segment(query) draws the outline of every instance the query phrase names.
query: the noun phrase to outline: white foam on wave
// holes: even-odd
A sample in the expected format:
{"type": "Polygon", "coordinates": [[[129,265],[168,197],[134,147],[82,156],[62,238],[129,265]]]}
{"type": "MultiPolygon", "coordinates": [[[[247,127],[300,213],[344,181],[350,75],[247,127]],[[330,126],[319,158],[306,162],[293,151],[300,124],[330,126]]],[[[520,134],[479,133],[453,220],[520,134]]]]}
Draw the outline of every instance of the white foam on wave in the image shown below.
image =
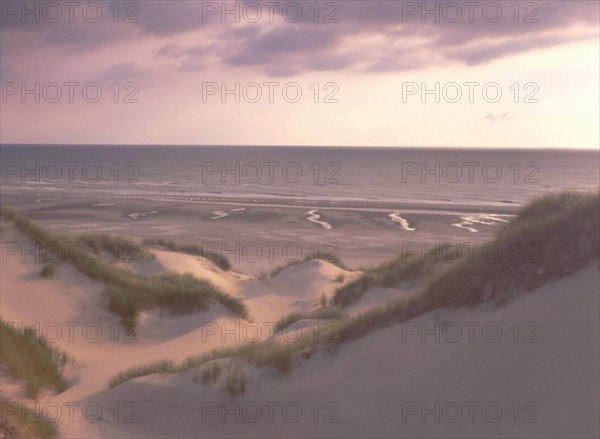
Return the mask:
{"type": "Polygon", "coordinates": [[[212,212],[214,216],[209,219],[214,220],[224,218],[229,216],[229,214],[227,212],[219,210],[212,212]]]}
{"type": "Polygon", "coordinates": [[[329,223],[324,221],[320,221],[321,216],[317,213],[319,211],[317,210],[310,210],[304,213],[309,216],[307,217],[308,221],[321,225],[324,229],[331,230],[333,226],[329,223]]]}
{"type": "Polygon", "coordinates": [[[159,212],[155,210],[153,211],[147,212],[143,212],[127,214],[129,215],[127,216],[134,220],[137,220],[143,217],[150,215],[156,214],[159,212]]]}
{"type": "Polygon", "coordinates": [[[417,230],[415,228],[411,228],[409,222],[405,219],[400,216],[400,212],[395,212],[388,215],[389,217],[393,222],[397,222],[400,226],[401,229],[407,231],[413,231],[417,230]]]}
{"type": "Polygon", "coordinates": [[[229,213],[234,212],[240,212],[245,211],[248,209],[244,207],[240,207],[242,208],[234,208],[229,210],[228,212],[221,210],[214,211],[212,212],[214,216],[210,219],[213,220],[229,217],[229,213]]]}
{"type": "Polygon", "coordinates": [[[452,226],[462,228],[474,233],[478,232],[478,228],[470,227],[476,224],[489,225],[497,225],[498,222],[505,223],[509,222],[507,218],[512,217],[515,215],[503,214],[468,214],[468,215],[461,216],[462,223],[453,223],[452,226]]]}

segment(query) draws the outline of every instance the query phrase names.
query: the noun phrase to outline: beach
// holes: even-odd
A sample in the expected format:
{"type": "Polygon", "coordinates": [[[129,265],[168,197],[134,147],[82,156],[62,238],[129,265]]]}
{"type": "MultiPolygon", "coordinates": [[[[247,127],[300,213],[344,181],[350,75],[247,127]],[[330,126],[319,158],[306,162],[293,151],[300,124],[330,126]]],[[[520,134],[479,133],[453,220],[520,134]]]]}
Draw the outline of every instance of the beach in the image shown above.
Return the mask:
{"type": "Polygon", "coordinates": [[[337,255],[350,266],[357,268],[382,262],[413,244],[431,249],[444,242],[463,244],[483,243],[491,237],[495,229],[513,216],[518,207],[513,205],[487,207],[459,204],[362,202],[253,199],[211,199],[206,197],[164,196],[97,198],[75,194],[57,197],[38,193],[21,193],[17,194],[3,194],[3,202],[20,210],[42,225],[58,232],[102,231],[140,239],[161,236],[192,244],[204,245],[209,249],[217,250],[228,255],[236,269],[252,274],[268,271],[283,263],[301,259],[314,252],[323,251],[337,255]],[[404,219],[407,223],[398,222],[397,218],[404,219]]]}

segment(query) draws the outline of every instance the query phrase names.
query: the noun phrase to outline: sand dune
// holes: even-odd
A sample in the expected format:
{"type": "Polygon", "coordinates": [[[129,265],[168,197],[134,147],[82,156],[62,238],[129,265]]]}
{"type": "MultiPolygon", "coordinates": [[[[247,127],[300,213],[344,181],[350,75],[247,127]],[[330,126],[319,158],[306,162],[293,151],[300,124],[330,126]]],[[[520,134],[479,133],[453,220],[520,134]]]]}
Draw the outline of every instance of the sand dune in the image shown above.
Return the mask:
{"type": "MultiPolygon", "coordinates": [[[[202,365],[184,362],[215,351],[255,345],[288,349],[302,336],[326,328],[338,329],[360,314],[397,300],[422,298],[418,282],[430,282],[426,275],[395,283],[393,287],[372,286],[347,308],[323,307],[323,301],[330,303],[336,289],[358,279],[362,274],[322,260],[310,260],[276,269],[271,276],[257,277],[222,269],[206,258],[150,246],[150,256],[135,264],[120,263],[120,267],[147,276],[171,273],[188,274],[209,282],[246,305],[248,314],[236,314],[212,298],[208,310],[178,316],[160,308],[142,308],[134,335],[126,334],[121,318],[111,312],[103,283],[92,281],[67,262],[60,262],[54,278],[41,277],[42,262],[22,250],[36,248],[29,238],[3,220],[0,305],[2,320],[18,326],[35,326],[48,342],[70,357],[65,372],[71,387],[57,395],[45,391],[36,401],[26,398],[22,384],[1,376],[3,396],[38,410],[57,405],[64,409],[57,423],[61,438],[220,437],[430,437],[434,438],[525,437],[597,437],[600,433],[599,411],[600,297],[600,267],[597,254],[571,274],[566,271],[527,294],[515,294],[499,308],[484,299],[474,308],[443,308],[419,314],[411,321],[390,320],[384,328],[366,327],[359,338],[320,338],[320,345],[298,348],[291,368],[254,367],[244,356],[227,354],[202,365]],[[120,373],[164,360],[172,361],[168,374],[142,373],[122,382],[110,381],[120,373]],[[67,416],[66,406],[93,407],[92,422],[80,408],[67,416]],[[295,313],[282,332],[273,333],[276,322],[295,313]],[[352,317],[339,322],[321,311],[344,313],[352,317]],[[210,381],[209,370],[217,370],[220,375],[210,381]],[[9,245],[22,251],[7,252],[9,245]]],[[[584,254],[594,254],[583,241],[579,232],[576,248],[584,254]]]]}
{"type": "MultiPolygon", "coordinates": [[[[41,264],[35,254],[23,260],[23,253],[3,254],[0,304],[3,319],[18,327],[34,326],[51,341],[52,345],[68,354],[71,359],[66,372],[72,386],[60,395],[46,395],[38,400],[41,406],[96,400],[95,395],[107,389],[110,378],[119,372],[131,367],[167,358],[178,362],[189,356],[245,342],[231,335],[232,331],[252,325],[263,330],[260,339],[268,338],[276,321],[293,311],[317,309],[320,294],[330,295],[341,284],[332,280],[342,272],[349,281],[359,274],[345,271],[325,261],[310,261],[285,269],[272,279],[259,279],[232,271],[226,272],[204,258],[154,248],[152,252],[154,258],[135,264],[121,264],[121,266],[146,275],[151,275],[169,272],[190,273],[199,278],[208,280],[231,294],[246,300],[254,323],[241,319],[216,302],[206,312],[177,316],[157,309],[141,312],[135,338],[127,335],[118,317],[108,311],[102,284],[88,279],[68,263],[60,263],[55,278],[45,279],[40,276],[41,264]]],[[[80,413],[72,423],[63,418],[59,423],[61,436],[74,438],[99,437],[98,425],[90,424],[80,413]]],[[[32,250],[36,246],[20,232],[5,224],[1,242],[32,250]]],[[[2,385],[4,397],[34,405],[25,398],[20,385],[3,377],[2,385]]]]}
{"type": "MultiPolygon", "coordinates": [[[[176,376],[151,376],[135,380],[93,397],[105,404],[135,400],[139,403],[140,422],[128,425],[98,424],[98,432],[105,437],[351,437],[597,437],[599,433],[598,416],[598,341],[599,271],[597,265],[542,288],[500,309],[471,311],[448,311],[429,314],[409,324],[396,325],[339,348],[336,354],[318,353],[283,379],[262,370],[251,371],[251,385],[246,394],[233,400],[217,388],[194,382],[194,372],[176,376]],[[467,332],[456,342],[447,342],[443,336],[437,344],[431,334],[424,343],[419,336],[402,334],[422,324],[433,330],[435,323],[478,324],[471,343],[467,332]],[[496,342],[486,341],[481,329],[501,327],[504,335],[496,342]],[[516,323],[523,330],[516,343],[512,329],[516,323]],[[271,422],[268,402],[279,402],[271,422]],[[421,403],[430,411],[422,423],[421,403]],[[315,422],[316,404],[320,404],[320,422],[315,422]],[[537,331],[523,329],[529,323],[535,323],[537,331]],[[296,422],[292,422],[299,408],[303,411],[296,422]],[[440,403],[438,423],[436,419],[436,403],[440,403]],[[473,410],[473,423],[469,417],[469,405],[473,410]],[[287,403],[287,419],[282,410],[287,403]]],[[[490,330],[489,340],[497,339],[490,330]]]]}

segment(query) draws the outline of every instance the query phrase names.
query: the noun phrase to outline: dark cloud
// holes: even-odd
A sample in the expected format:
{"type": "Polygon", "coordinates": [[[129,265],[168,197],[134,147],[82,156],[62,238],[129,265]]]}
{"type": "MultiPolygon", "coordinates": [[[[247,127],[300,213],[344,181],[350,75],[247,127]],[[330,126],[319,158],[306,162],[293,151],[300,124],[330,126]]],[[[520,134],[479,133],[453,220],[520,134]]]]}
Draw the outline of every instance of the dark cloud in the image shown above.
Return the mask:
{"type": "Polygon", "coordinates": [[[233,54],[225,58],[225,62],[232,65],[263,65],[271,63],[280,63],[298,55],[315,55],[319,52],[323,52],[334,47],[339,35],[321,28],[307,32],[305,28],[287,27],[281,27],[269,31],[255,39],[247,40],[245,44],[235,50],[233,54]]]}
{"type": "Polygon", "coordinates": [[[211,25],[213,21],[203,20],[203,13],[202,4],[208,2],[196,1],[144,1],[137,3],[141,6],[138,15],[139,19],[139,27],[145,32],[152,35],[167,36],[200,29],[211,25]]]}
{"type": "Polygon", "coordinates": [[[234,66],[250,66],[271,74],[282,71],[281,64],[286,63],[285,71],[297,74],[309,71],[350,69],[358,65],[368,65],[366,71],[379,72],[402,71],[420,68],[437,63],[440,59],[470,65],[480,64],[509,56],[589,38],[598,38],[598,20],[599,6],[597,2],[577,1],[517,2],[519,9],[510,9],[514,2],[482,2],[470,11],[465,2],[439,1],[399,2],[389,1],[352,1],[339,3],[338,24],[314,23],[305,16],[300,23],[292,25],[287,23],[258,37],[237,44],[234,53],[221,54],[224,63],[234,66]],[[379,38],[381,42],[366,49],[353,52],[351,56],[339,54],[341,46],[347,47],[361,37],[379,38]],[[588,31],[575,34],[567,31],[577,27],[588,31]]]}
{"type": "Polygon", "coordinates": [[[516,41],[513,39],[490,43],[484,46],[470,47],[455,47],[445,51],[446,58],[461,61],[468,65],[476,65],[513,54],[516,54],[532,50],[555,46],[570,42],[572,39],[559,36],[552,36],[544,37],[534,35],[527,39],[516,41]]]}
{"type": "MultiPolygon", "coordinates": [[[[1,35],[18,33],[23,36],[17,44],[24,52],[33,44],[42,44],[61,57],[70,52],[92,51],[120,41],[156,40],[153,54],[157,59],[172,60],[173,69],[195,71],[203,68],[209,59],[233,68],[265,73],[271,76],[288,76],[313,71],[331,71],[354,70],[376,72],[402,71],[430,66],[445,62],[475,65],[518,54],[586,39],[598,38],[599,1],[494,2],[480,1],[471,15],[465,1],[429,1],[351,1],[321,2],[316,24],[313,2],[297,2],[302,8],[302,16],[293,24],[279,12],[290,2],[281,1],[271,24],[263,1],[263,15],[260,23],[236,22],[230,14],[225,21],[219,12],[207,17],[207,7],[222,7],[222,2],[170,1],[137,1],[137,10],[121,11],[120,22],[115,23],[111,6],[114,2],[100,2],[104,13],[99,23],[89,23],[76,14],[76,23],[32,23],[9,17],[2,24],[1,35]],[[125,15],[133,13],[134,23],[122,23],[125,15]],[[190,45],[191,36],[203,40],[190,45]],[[501,7],[502,17],[498,16],[494,4],[501,7]],[[336,19],[337,23],[322,22],[328,17],[336,19]],[[520,8],[516,17],[514,4],[520,8]]],[[[13,51],[7,50],[3,43],[2,62],[11,64],[13,51]]],[[[241,1],[238,6],[242,11],[246,3],[241,1]]]]}
{"type": "Polygon", "coordinates": [[[169,58],[194,57],[202,57],[210,54],[214,47],[214,45],[203,45],[183,46],[172,43],[161,46],[155,53],[159,56],[169,58]]]}

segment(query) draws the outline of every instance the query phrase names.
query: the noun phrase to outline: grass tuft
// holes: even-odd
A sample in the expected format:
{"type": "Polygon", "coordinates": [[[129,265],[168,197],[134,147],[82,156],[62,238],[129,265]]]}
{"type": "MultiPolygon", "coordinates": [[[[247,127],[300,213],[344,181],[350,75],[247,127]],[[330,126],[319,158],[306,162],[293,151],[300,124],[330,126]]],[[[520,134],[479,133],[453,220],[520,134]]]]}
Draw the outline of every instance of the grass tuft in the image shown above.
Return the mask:
{"type": "Polygon", "coordinates": [[[213,384],[218,380],[221,375],[222,371],[221,365],[217,363],[213,363],[205,368],[202,373],[201,379],[203,384],[213,384]]]}
{"type": "Polygon", "coordinates": [[[157,245],[162,246],[172,251],[185,253],[202,257],[210,261],[223,270],[227,271],[231,269],[231,265],[228,259],[223,255],[219,253],[206,251],[203,247],[204,246],[191,244],[183,245],[178,244],[171,239],[155,238],[148,238],[143,241],[144,245],[150,246],[151,245],[157,245]]]}
{"type": "Polygon", "coordinates": [[[230,395],[234,397],[244,394],[246,389],[246,378],[244,374],[240,372],[237,365],[229,369],[228,373],[225,378],[225,388],[230,395]]]}
{"type": "Polygon", "coordinates": [[[44,278],[52,278],[55,276],[56,272],[56,268],[54,264],[50,264],[48,263],[43,265],[41,272],[41,276],[44,278]]]}
{"type": "Polygon", "coordinates": [[[162,360],[137,367],[131,368],[124,372],[120,373],[111,379],[109,384],[111,388],[113,388],[129,380],[145,376],[156,374],[170,374],[180,372],[179,368],[170,360],[162,360]]]}
{"type": "Polygon", "coordinates": [[[0,368],[14,379],[25,382],[26,394],[34,400],[44,390],[54,390],[60,393],[68,388],[67,382],[62,372],[67,360],[66,354],[55,349],[41,336],[37,334],[34,328],[30,327],[19,328],[7,322],[0,320],[0,338],[2,345],[0,352],[0,368]]]}
{"type": "Polygon", "coordinates": [[[299,321],[307,319],[312,320],[342,320],[347,317],[346,314],[339,310],[335,309],[329,309],[325,308],[310,312],[298,312],[292,313],[284,317],[277,322],[274,328],[275,332],[279,332],[290,325],[299,321]]]}
{"type": "Polygon", "coordinates": [[[30,439],[54,439],[58,437],[58,432],[55,423],[48,420],[45,414],[31,410],[22,404],[11,401],[0,396],[0,438],[15,439],[19,438],[30,439]]]}
{"type": "MultiPolygon", "coordinates": [[[[420,255],[405,255],[403,254],[390,261],[379,265],[373,268],[366,270],[360,277],[336,290],[333,297],[333,304],[344,307],[349,305],[358,301],[368,289],[375,287],[392,287],[403,281],[413,280],[423,273],[427,267],[427,261],[424,261],[420,255]]],[[[446,247],[443,245],[439,247],[438,251],[443,251],[446,247]]]]}
{"type": "MultiPolygon", "coordinates": [[[[135,320],[140,311],[156,307],[166,308],[177,314],[189,313],[207,309],[211,300],[216,300],[237,315],[243,318],[247,317],[247,309],[241,300],[225,293],[209,282],[195,278],[191,275],[167,274],[150,277],[140,275],[88,255],[81,245],[77,245],[79,237],[65,236],[48,232],[11,209],[1,206],[0,213],[6,219],[14,223],[18,229],[43,248],[50,249],[64,261],[72,264],[80,271],[92,279],[102,282],[107,286],[106,292],[109,298],[109,309],[122,318],[124,324],[130,327],[130,323],[135,320]]],[[[102,234],[87,234],[83,239],[87,242],[96,242],[100,245],[115,251],[123,245],[123,238],[115,238],[102,234]]]]}
{"type": "Polygon", "coordinates": [[[101,254],[107,253],[112,257],[112,262],[117,262],[134,263],[141,262],[150,258],[149,252],[142,246],[124,237],[100,232],[86,232],[75,237],[74,239],[79,242],[85,247],[87,251],[91,253],[91,248],[95,249],[97,254],[101,254]]]}

